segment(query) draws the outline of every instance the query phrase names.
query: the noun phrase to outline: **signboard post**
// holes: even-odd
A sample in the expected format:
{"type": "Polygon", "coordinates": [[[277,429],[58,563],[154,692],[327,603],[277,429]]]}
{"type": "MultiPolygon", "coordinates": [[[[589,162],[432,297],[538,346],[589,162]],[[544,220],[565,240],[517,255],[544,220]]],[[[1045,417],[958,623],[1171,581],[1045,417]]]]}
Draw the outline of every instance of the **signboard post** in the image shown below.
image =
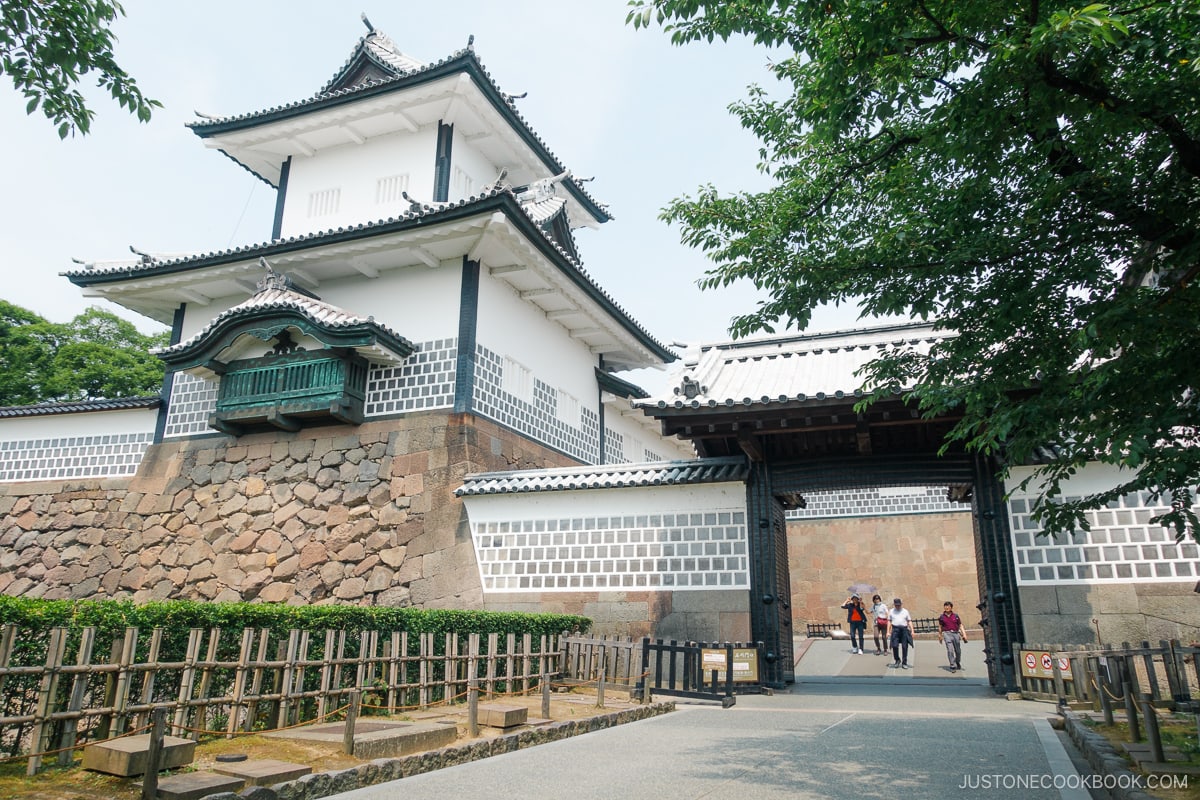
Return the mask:
{"type": "MultiPolygon", "coordinates": [[[[755,684],[759,683],[758,664],[758,652],[756,648],[735,648],[733,650],[733,684],[755,684]]],[[[718,682],[725,681],[726,650],[722,648],[702,648],[702,665],[704,680],[708,680],[713,671],[717,672],[718,682]]]]}
{"type": "Polygon", "coordinates": [[[1057,661],[1058,670],[1063,681],[1073,681],[1070,658],[1060,655],[1055,659],[1049,651],[1021,650],[1020,655],[1020,666],[1022,676],[1027,677],[1053,680],[1054,676],[1055,660],[1057,661]]]}

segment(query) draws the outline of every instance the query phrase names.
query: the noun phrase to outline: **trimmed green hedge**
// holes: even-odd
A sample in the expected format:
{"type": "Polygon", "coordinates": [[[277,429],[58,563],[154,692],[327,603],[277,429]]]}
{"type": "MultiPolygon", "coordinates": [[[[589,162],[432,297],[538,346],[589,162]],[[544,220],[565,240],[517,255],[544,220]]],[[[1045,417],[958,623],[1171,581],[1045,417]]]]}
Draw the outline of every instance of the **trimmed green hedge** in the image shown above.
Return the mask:
{"type": "Polygon", "coordinates": [[[587,631],[592,624],[589,618],[575,615],[408,608],[330,605],[310,606],[258,603],[220,603],[185,601],[152,602],[139,605],[129,601],[107,600],[46,600],[0,596],[0,624],[15,624],[21,628],[46,629],[54,627],[81,628],[94,626],[102,630],[122,630],[126,627],[180,629],[217,627],[235,629],[249,627],[279,630],[301,629],[313,631],[333,629],[448,633],[557,634],[566,631],[587,631]]]}
{"type": "Polygon", "coordinates": [[[186,601],[153,602],[144,604],[114,600],[48,600],[0,596],[0,624],[15,624],[22,632],[17,649],[25,651],[42,649],[50,628],[68,628],[74,640],[83,628],[97,627],[97,644],[108,643],[121,636],[127,627],[139,628],[144,643],[154,628],[164,628],[164,642],[174,651],[193,628],[222,628],[234,646],[242,628],[269,629],[278,635],[294,629],[318,632],[329,630],[429,633],[530,634],[535,637],[590,630],[591,619],[575,615],[330,605],[310,606],[258,603],[221,603],[186,601]]]}

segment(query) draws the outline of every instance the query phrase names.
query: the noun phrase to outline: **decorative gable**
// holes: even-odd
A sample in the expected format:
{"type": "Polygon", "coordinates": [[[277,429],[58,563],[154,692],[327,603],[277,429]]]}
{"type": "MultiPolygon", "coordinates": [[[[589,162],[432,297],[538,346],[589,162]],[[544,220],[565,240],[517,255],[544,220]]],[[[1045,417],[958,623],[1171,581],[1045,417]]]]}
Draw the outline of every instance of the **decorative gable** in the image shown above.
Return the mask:
{"type": "Polygon", "coordinates": [[[197,336],[157,353],[171,368],[204,377],[217,376],[220,382],[216,408],[208,422],[216,430],[237,435],[265,425],[294,432],[307,424],[335,421],[351,424],[362,423],[369,363],[400,363],[416,349],[412,343],[368,317],[358,317],[295,289],[287,277],[274,272],[262,261],[268,272],[252,298],[213,319],[197,336]],[[266,353],[255,342],[271,344],[266,353]]]}

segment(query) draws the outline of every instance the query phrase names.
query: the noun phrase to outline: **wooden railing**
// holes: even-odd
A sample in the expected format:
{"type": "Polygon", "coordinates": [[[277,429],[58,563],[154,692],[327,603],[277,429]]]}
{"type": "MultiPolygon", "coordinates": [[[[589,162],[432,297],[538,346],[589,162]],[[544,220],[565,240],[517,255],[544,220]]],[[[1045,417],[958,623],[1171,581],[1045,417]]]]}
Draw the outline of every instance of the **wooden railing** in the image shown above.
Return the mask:
{"type": "Polygon", "coordinates": [[[108,659],[95,653],[96,630],[52,629],[35,648],[39,664],[22,652],[20,637],[29,636],[10,625],[0,628],[0,745],[9,757],[28,757],[30,775],[37,771],[44,756],[57,753],[59,762],[68,765],[77,746],[143,729],[155,708],[168,711],[169,734],[197,739],[203,734],[232,736],[236,733],[277,729],[326,718],[342,711],[352,691],[362,691],[364,713],[394,713],[461,701],[473,681],[485,695],[530,692],[558,671],[559,638],[491,634],[486,637],[423,633],[330,630],[322,633],[294,630],[280,637],[265,629],[243,629],[240,634],[215,628],[191,630],[182,660],[162,661],[164,632],[156,628],[145,642],[140,631],[130,627],[114,642],[108,659]],[[66,649],[69,640],[75,651],[73,659],[66,649]]]}
{"type": "Polygon", "coordinates": [[[589,636],[570,635],[560,637],[559,680],[567,684],[582,685],[593,684],[603,680],[607,686],[632,694],[635,690],[641,678],[641,640],[636,641],[629,637],[609,636],[593,637],[589,636]]]}
{"type": "Polygon", "coordinates": [[[1155,706],[1175,709],[1182,704],[1190,705],[1200,698],[1200,648],[1194,644],[1185,645],[1176,640],[1161,640],[1156,646],[1145,640],[1138,647],[1126,642],[1119,645],[1078,646],[1055,644],[1014,644],[1013,655],[1022,697],[1071,704],[1089,705],[1099,712],[1104,702],[1121,702],[1126,692],[1134,699],[1146,693],[1155,706]],[[1026,674],[1035,669],[1039,674],[1026,674]]]}

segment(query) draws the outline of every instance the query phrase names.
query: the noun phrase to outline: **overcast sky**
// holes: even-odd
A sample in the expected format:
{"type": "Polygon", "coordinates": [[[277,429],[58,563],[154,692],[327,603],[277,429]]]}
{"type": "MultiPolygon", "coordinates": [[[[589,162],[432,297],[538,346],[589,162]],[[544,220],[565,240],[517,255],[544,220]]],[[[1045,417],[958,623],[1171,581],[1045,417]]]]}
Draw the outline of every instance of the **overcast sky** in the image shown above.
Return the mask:
{"type": "MultiPolygon", "coordinates": [[[[674,47],[660,29],[636,31],[625,24],[625,0],[443,0],[433,3],[347,3],[252,0],[175,3],[123,0],[127,16],[116,24],[118,61],[150,96],[164,103],[150,124],[140,124],[97,91],[89,93],[97,114],[91,135],[60,141],[48,119],[24,114],[25,101],[5,81],[0,86],[0,158],[5,189],[0,195],[4,286],[0,297],[62,323],[93,303],[59,274],[81,260],[128,257],[130,244],[148,251],[202,252],[270,240],[275,190],[204,144],[185,126],[197,111],[220,116],[254,111],[313,96],[343,64],[365,30],[360,12],[410,56],[429,63],[458,50],[474,35],[477,55],[504,91],[529,96],[517,102],[522,115],[560,161],[579,176],[595,176],[587,190],[615,216],[598,230],[577,232],[584,267],[631,315],[663,342],[724,340],[730,317],[755,305],[752,287],[701,293],[695,284],[710,262],[679,242],[678,232],[656,218],[669,200],[710,181],[724,191],[766,187],[756,169],[757,143],[726,110],[753,83],[772,85],[767,52],[744,41],[674,47]]],[[[830,309],[814,319],[814,330],[859,326],[853,311],[830,309]]],[[[149,331],[161,329],[156,322],[104,305],[149,331]]]]}

